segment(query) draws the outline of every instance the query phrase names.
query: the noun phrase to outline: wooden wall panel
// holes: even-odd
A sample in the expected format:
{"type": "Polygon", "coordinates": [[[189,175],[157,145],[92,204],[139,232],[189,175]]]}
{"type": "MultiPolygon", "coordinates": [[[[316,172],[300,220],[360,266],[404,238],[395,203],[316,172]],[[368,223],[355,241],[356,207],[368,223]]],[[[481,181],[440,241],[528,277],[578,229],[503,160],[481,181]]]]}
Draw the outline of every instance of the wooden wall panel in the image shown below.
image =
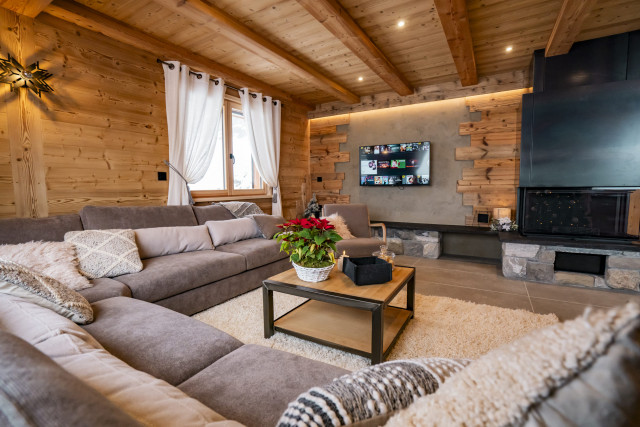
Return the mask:
{"type": "Polygon", "coordinates": [[[340,144],[347,142],[347,132],[338,132],[337,126],[348,124],[350,120],[350,114],[335,116],[310,120],[310,149],[311,193],[315,193],[319,204],[332,203],[350,203],[350,196],[341,194],[343,183],[345,177],[344,173],[336,173],[335,164],[341,162],[350,162],[350,153],[340,151],[340,144]]]}
{"type": "Polygon", "coordinates": [[[281,147],[279,181],[281,189],[283,208],[283,215],[287,220],[302,216],[307,203],[311,196],[309,192],[309,166],[310,162],[309,155],[309,121],[307,117],[307,111],[291,105],[283,104],[281,126],[281,147]]]}
{"type": "Polygon", "coordinates": [[[529,88],[467,98],[466,104],[471,112],[481,112],[481,120],[474,122],[461,123],[459,131],[461,135],[471,135],[471,147],[456,148],[455,160],[474,160],[474,168],[463,168],[462,179],[457,182],[457,192],[463,194],[463,205],[473,206],[473,214],[466,217],[466,225],[477,225],[475,219],[478,212],[492,212],[493,208],[506,207],[516,210],[516,195],[519,182],[520,132],[521,99],[523,94],[530,92],[529,88]]]}

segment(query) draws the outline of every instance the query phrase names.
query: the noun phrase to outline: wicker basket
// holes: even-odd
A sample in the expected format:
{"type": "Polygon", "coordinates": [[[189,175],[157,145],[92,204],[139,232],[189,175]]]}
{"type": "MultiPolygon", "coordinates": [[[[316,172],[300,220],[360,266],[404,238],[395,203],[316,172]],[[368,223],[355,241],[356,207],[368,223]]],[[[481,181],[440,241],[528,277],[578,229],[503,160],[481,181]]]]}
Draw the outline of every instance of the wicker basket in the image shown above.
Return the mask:
{"type": "Polygon", "coordinates": [[[308,282],[320,282],[326,280],[329,276],[329,275],[335,264],[326,267],[316,268],[312,268],[304,267],[292,262],[298,276],[302,280],[308,282]]]}

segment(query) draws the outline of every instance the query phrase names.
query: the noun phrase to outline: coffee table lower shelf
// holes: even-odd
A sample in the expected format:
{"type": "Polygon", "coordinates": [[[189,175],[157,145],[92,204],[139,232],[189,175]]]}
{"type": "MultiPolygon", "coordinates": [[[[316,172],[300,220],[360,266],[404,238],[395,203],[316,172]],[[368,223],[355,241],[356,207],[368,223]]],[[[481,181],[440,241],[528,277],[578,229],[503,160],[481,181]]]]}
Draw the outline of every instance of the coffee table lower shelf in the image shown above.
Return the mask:
{"type": "MultiPolygon", "coordinates": [[[[367,357],[372,357],[372,312],[365,310],[313,300],[309,300],[276,320],[273,325],[275,330],[328,346],[367,357]]],[[[406,309],[389,306],[384,309],[383,346],[383,353],[385,357],[412,316],[412,312],[406,309]]]]}

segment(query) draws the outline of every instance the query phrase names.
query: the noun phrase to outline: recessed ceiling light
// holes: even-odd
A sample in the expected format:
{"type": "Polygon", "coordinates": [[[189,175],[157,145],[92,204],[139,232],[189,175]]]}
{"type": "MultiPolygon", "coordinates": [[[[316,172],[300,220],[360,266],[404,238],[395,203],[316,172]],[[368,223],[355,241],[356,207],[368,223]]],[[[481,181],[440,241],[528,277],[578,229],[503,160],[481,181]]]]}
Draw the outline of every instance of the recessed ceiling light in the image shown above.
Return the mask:
{"type": "Polygon", "coordinates": [[[400,20],[397,22],[397,26],[400,27],[404,27],[406,23],[404,20],[400,20]]]}
{"type": "Polygon", "coordinates": [[[507,51],[505,52],[510,52],[514,49],[513,48],[512,46],[507,46],[505,50],[507,51]]]}
{"type": "Polygon", "coordinates": [[[363,81],[364,80],[362,76],[360,76],[359,78],[358,76],[358,81],[363,81]]]}

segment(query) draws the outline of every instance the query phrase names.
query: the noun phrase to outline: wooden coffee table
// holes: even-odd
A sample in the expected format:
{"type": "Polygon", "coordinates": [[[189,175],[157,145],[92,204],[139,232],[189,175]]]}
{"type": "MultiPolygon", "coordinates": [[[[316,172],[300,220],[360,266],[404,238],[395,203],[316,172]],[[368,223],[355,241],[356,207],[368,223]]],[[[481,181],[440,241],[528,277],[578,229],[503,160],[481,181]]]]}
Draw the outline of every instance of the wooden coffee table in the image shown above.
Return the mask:
{"type": "Polygon", "coordinates": [[[415,269],[411,267],[398,267],[393,272],[393,279],[389,282],[378,285],[356,286],[346,275],[334,269],[326,281],[313,283],[300,280],[292,269],[271,277],[263,282],[264,337],[269,338],[277,331],[370,358],[373,364],[381,363],[388,354],[409,320],[413,317],[415,296],[415,269]],[[273,291],[308,298],[309,300],[280,317],[274,321],[273,291]],[[407,299],[406,308],[390,306],[390,302],[406,285],[407,299]]]}

